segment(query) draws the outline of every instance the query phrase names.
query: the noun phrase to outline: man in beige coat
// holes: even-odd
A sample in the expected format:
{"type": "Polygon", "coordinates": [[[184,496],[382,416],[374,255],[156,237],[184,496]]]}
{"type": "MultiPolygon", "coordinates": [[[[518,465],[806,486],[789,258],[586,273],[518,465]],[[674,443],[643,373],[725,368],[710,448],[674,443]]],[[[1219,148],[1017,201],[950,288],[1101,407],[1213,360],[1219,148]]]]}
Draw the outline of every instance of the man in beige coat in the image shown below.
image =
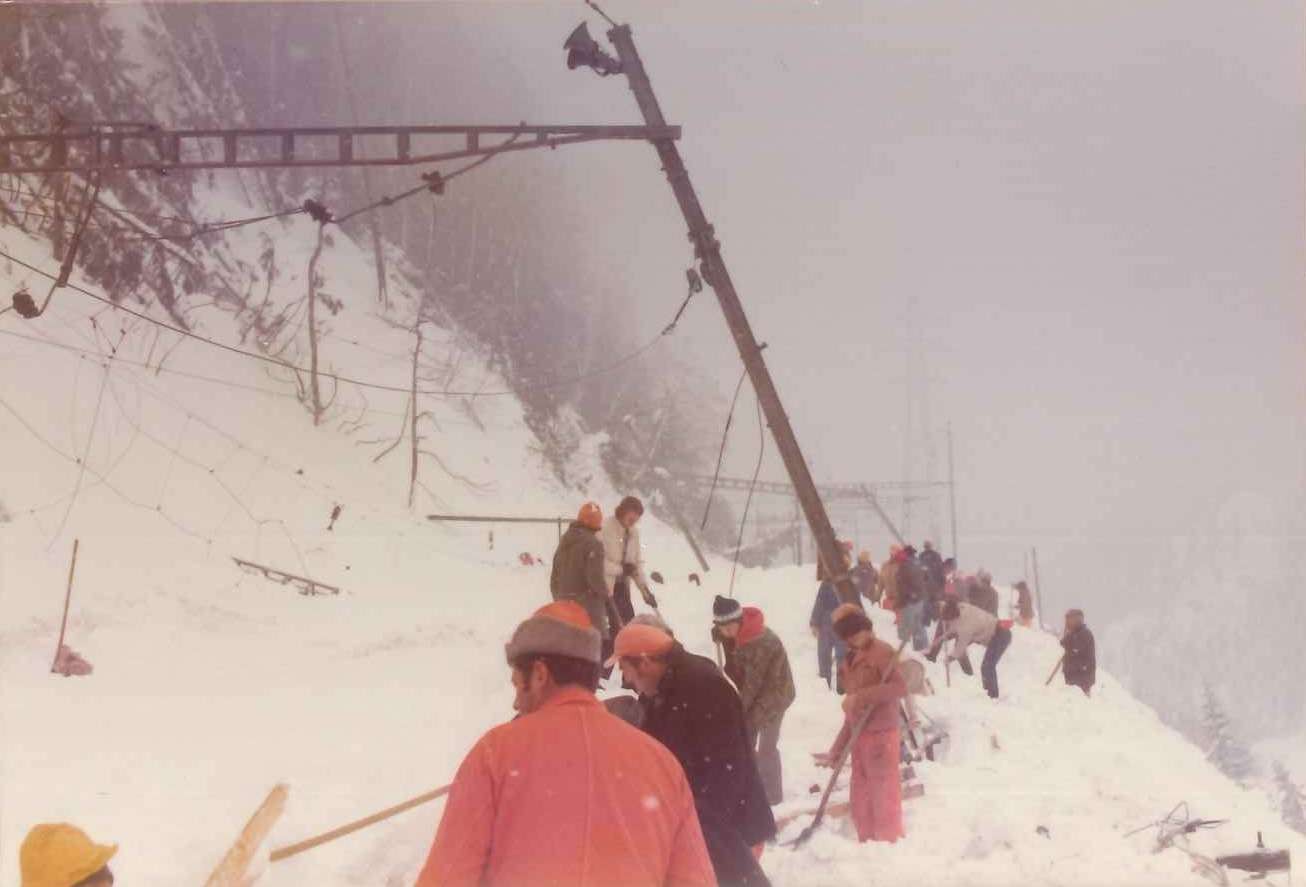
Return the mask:
{"type": "Polygon", "coordinates": [[[638,524],[644,510],[642,503],[637,497],[628,496],[618,505],[614,514],[604,521],[600,535],[604,550],[604,577],[623,625],[629,623],[635,615],[629,586],[632,582],[638,587],[645,603],[656,610],[657,603],[650,590],[644,567],[638,524]]]}

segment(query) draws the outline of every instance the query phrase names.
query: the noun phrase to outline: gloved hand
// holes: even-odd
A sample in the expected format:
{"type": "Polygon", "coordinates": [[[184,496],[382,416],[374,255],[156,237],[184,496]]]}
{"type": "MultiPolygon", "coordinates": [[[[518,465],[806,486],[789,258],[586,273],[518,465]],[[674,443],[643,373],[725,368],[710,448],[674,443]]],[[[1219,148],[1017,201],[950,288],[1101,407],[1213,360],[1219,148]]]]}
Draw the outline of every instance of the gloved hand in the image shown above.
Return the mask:
{"type": "Polygon", "coordinates": [[[931,649],[923,656],[932,663],[936,663],[940,650],[941,649],[936,647],[931,649]]]}
{"type": "Polygon", "coordinates": [[[656,599],[649,589],[645,588],[640,590],[644,601],[649,607],[650,607],[656,610],[658,606],[656,599]]]}

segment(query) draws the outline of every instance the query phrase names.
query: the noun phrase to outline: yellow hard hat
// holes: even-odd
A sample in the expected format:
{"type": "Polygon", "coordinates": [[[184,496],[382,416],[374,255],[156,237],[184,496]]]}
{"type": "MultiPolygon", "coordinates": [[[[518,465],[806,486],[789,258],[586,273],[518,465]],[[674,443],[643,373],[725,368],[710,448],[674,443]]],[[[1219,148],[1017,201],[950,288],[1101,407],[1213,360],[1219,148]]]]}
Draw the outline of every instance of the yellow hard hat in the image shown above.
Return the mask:
{"type": "Polygon", "coordinates": [[[68,823],[38,825],[32,828],[24,840],[20,850],[21,887],[71,887],[101,870],[118,850],[117,845],[96,845],[84,831],[68,823]]]}

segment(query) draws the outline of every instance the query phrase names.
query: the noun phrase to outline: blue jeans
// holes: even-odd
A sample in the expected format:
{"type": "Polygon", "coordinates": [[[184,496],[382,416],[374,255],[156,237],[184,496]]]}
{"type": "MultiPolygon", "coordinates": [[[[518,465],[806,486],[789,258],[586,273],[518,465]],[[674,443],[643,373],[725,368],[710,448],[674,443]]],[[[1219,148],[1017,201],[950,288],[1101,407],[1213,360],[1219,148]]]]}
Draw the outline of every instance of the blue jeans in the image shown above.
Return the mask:
{"type": "Polygon", "coordinates": [[[827,685],[833,686],[837,683],[838,671],[838,666],[843,660],[846,654],[846,645],[830,629],[822,629],[818,636],[818,670],[819,676],[827,681],[827,685]]]}
{"type": "Polygon", "coordinates": [[[999,698],[999,692],[996,666],[1010,644],[1012,637],[1011,630],[1000,627],[995,630],[994,634],[987,647],[981,666],[981,675],[983,687],[991,698],[999,698]]]}
{"type": "Polygon", "coordinates": [[[924,624],[925,606],[924,600],[903,606],[898,612],[897,634],[900,641],[911,640],[914,651],[924,650],[930,645],[924,624]]]}

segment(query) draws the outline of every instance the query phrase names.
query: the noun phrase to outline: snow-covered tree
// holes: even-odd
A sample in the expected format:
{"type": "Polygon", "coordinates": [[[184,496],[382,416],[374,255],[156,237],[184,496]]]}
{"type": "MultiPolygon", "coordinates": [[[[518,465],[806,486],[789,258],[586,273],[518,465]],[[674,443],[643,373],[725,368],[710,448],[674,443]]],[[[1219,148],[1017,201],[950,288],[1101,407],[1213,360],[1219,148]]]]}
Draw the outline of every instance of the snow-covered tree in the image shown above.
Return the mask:
{"type": "Polygon", "coordinates": [[[1207,742],[1207,758],[1226,775],[1244,785],[1255,769],[1251,754],[1233,733],[1231,720],[1208,682],[1204,685],[1202,711],[1202,728],[1207,742]]]}
{"type": "Polygon", "coordinates": [[[1284,822],[1290,827],[1301,833],[1306,834],[1306,791],[1292,781],[1291,776],[1285,766],[1280,762],[1274,762],[1274,777],[1276,788],[1279,794],[1279,809],[1284,822]]]}

